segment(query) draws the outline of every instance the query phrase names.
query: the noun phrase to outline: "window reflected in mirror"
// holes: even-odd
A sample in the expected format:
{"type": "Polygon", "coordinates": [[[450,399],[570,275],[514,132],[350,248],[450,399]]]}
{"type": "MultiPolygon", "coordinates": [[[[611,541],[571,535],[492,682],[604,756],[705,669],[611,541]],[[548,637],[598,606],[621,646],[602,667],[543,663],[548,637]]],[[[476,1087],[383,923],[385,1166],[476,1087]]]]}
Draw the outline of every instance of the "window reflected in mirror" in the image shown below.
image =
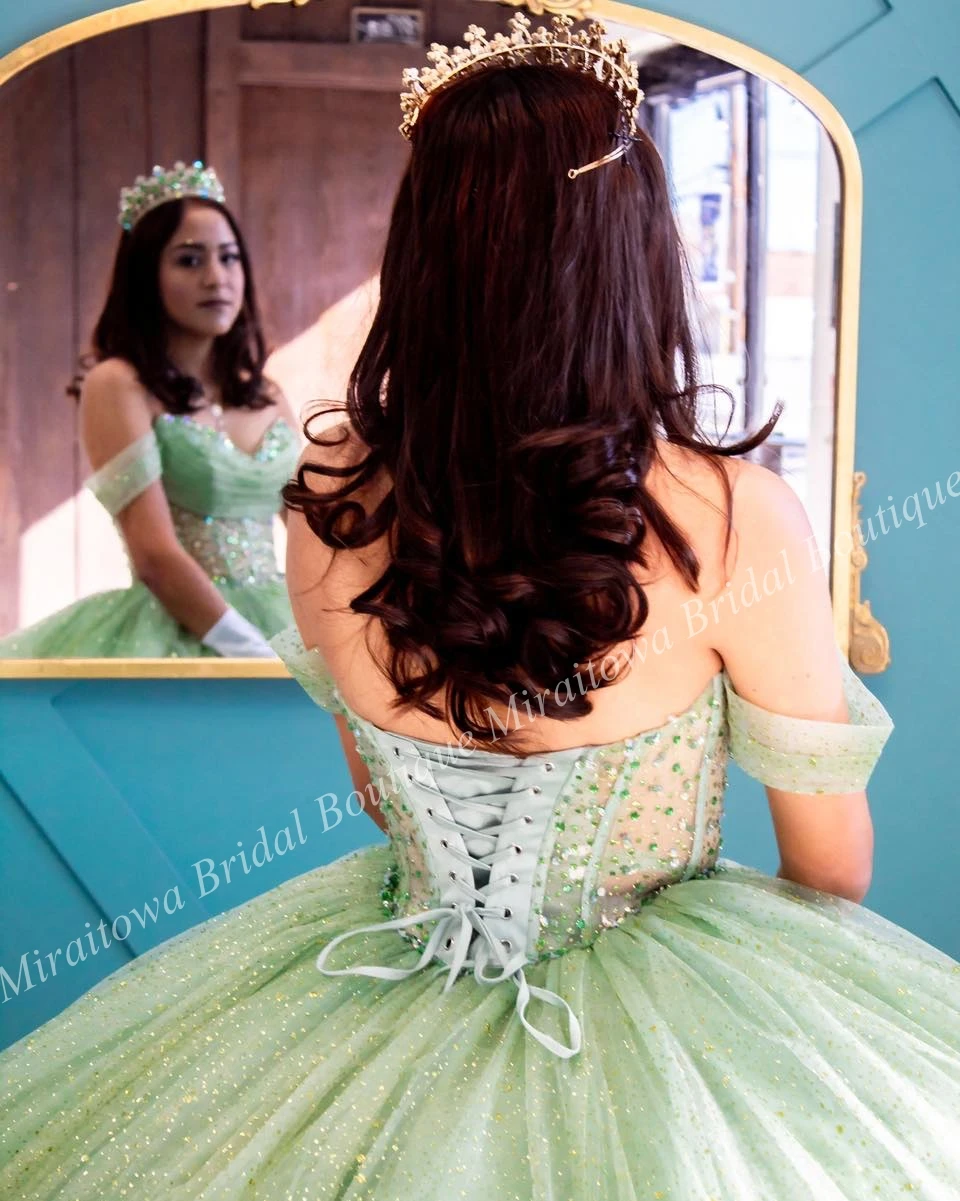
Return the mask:
{"type": "MultiPolygon", "coordinates": [[[[0,566],[0,659],[18,657],[17,636],[82,601],[135,587],[139,567],[120,523],[88,485],[94,474],[72,385],[83,387],[96,321],[103,310],[118,245],[117,201],[120,190],[155,165],[202,160],[215,166],[246,246],[267,350],[264,372],[295,416],[316,399],[341,401],[377,302],[377,273],[393,197],[409,148],[398,132],[401,70],[423,61],[423,49],[394,42],[352,40],[348,4],[194,12],[96,36],[36,62],[0,88],[0,134],[13,149],[19,172],[0,181],[0,217],[15,234],[0,250],[8,337],[17,350],[0,382],[7,431],[0,456],[11,499],[2,518],[9,552],[0,566]],[[146,84],[131,93],[131,72],[146,84]]],[[[730,443],[762,425],[778,402],[784,409],[773,436],[751,456],[785,477],[805,502],[821,549],[829,547],[834,481],[840,182],[835,146],[813,113],[781,87],[700,50],[642,28],[607,22],[608,32],[630,44],[645,94],[639,118],[663,155],[691,275],[691,301],[703,379],[730,392],[704,392],[702,410],[705,431],[730,443]]],[[[230,547],[248,544],[256,520],[258,570],[282,572],[284,533],[278,495],[272,512],[233,513],[238,526],[214,557],[206,534],[212,514],[190,510],[174,522],[181,546],[220,588],[230,547]]],[[[512,9],[479,2],[424,10],[424,40],[455,44],[470,20],[492,32],[505,28],[512,9]]],[[[138,656],[128,643],[111,648],[79,638],[50,646],[49,657],[138,656]]],[[[195,418],[215,438],[243,440],[244,428],[210,406],[195,418]]],[[[195,502],[168,488],[170,443],[157,477],[175,509],[195,502]]],[[[160,654],[199,654],[193,635],[160,654]]],[[[169,616],[171,600],[158,592],[151,601],[169,616]]],[[[261,448],[251,421],[248,451],[261,448]]]]}

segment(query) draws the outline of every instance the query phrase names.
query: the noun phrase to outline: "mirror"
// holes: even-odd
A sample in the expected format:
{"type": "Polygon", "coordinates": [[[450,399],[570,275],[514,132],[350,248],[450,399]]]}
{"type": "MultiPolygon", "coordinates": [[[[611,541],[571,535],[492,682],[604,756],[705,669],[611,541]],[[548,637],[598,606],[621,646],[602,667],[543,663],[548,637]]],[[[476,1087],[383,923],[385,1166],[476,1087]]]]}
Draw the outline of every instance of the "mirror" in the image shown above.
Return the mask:
{"type": "MultiPolygon", "coordinates": [[[[316,398],[340,399],[376,303],[377,274],[392,198],[409,149],[398,133],[401,70],[426,61],[417,40],[455,45],[472,21],[490,33],[505,28],[513,8],[486,0],[375,10],[339,2],[290,6],[264,0],[264,5],[188,12],[104,32],[106,13],[81,23],[90,35],[32,62],[30,46],[0,64],[0,137],[19,166],[0,181],[4,227],[16,231],[0,252],[10,354],[0,384],[4,430],[0,466],[11,496],[2,516],[9,551],[0,565],[0,675],[283,675],[277,662],[160,651],[149,637],[90,652],[82,637],[50,641],[42,657],[22,658],[34,623],[61,621],[68,606],[128,604],[132,572],[114,521],[85,484],[91,472],[79,428],[76,400],[67,394],[104,303],[120,231],[116,221],[118,192],[154,164],[201,159],[215,167],[246,242],[270,354],[265,367],[297,412],[316,398]]],[[[599,3],[588,14],[632,47],[646,95],[640,117],[663,154],[696,286],[695,308],[704,380],[730,389],[704,401],[725,441],[761,425],[778,400],[786,405],[774,436],[754,455],[794,485],[810,513],[821,558],[829,565],[840,645],[848,646],[851,548],[836,536],[851,530],[853,395],[860,176],[849,134],[828,104],[787,69],[728,39],[625,4],[599,3]]],[[[259,507],[255,538],[235,528],[234,543],[258,540],[259,569],[270,574],[283,559],[283,526],[259,507]]],[[[194,514],[181,541],[203,537],[203,514],[194,514]]],[[[205,431],[222,449],[226,434],[205,431]]]]}

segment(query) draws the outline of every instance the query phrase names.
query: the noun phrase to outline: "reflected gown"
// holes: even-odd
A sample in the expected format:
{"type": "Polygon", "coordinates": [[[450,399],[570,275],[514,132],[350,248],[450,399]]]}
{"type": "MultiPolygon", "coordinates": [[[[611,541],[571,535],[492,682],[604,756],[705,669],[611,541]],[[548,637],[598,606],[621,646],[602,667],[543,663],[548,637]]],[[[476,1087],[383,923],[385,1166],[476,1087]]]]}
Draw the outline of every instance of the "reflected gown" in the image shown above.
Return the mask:
{"type": "MultiPolygon", "coordinates": [[[[239,450],[226,435],[185,415],[161,414],[148,432],[95,473],[86,483],[114,517],[155,480],[162,482],[179,542],[201,566],[227,601],[269,638],[293,621],[283,577],[277,566],[272,519],[281,507],[279,492],[293,472],[299,453],[297,437],[280,417],[272,423],[252,455],[239,450]]],[[[31,626],[0,639],[0,658],[196,657],[217,655],[180,624],[143,582],[135,579],[131,587],[100,592],[78,601],[31,626]]]]}
{"type": "MultiPolygon", "coordinates": [[[[30,1201],[228,1201],[887,1201],[894,1197],[957,1201],[960,1188],[960,964],[864,906],[760,873],[719,855],[728,754],[759,781],[810,796],[863,788],[892,728],[887,711],[843,662],[850,724],[795,719],[762,710],[737,695],[724,671],[684,711],[626,741],[518,757],[397,736],[350,711],[317,653],[291,629],[272,641],[293,674],[321,706],[344,717],[381,792],[391,840],[301,875],[142,954],[0,1056],[0,1195],[30,1201]]],[[[329,825],[358,810],[359,795],[318,798],[329,825]]]]}

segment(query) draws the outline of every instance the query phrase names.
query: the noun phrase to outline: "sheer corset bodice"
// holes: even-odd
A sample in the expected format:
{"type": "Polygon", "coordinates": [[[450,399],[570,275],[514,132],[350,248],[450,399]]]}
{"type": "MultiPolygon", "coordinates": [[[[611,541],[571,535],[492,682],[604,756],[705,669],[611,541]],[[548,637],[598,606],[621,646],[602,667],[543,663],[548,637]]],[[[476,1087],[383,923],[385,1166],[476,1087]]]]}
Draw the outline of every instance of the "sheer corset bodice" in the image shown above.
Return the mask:
{"type": "MultiPolygon", "coordinates": [[[[717,674],[689,707],[660,726],[615,743],[518,756],[405,737],[379,727],[348,709],[318,652],[306,650],[294,629],[271,641],[295,677],[320,705],[346,718],[385,815],[395,859],[381,894],[387,918],[382,927],[399,931],[423,949],[419,963],[399,975],[419,970],[435,959],[448,970],[448,985],[462,969],[472,967],[477,979],[494,983],[511,977],[518,986],[518,1010],[525,1025],[529,996],[522,965],[589,945],[604,928],[615,927],[664,887],[721,871],[721,826],[728,754],[750,774],[780,789],[811,793],[848,792],[864,786],[892,726],[888,713],[842,660],[850,724],[807,721],[769,713],[737,696],[725,671],[717,674]]],[[[333,941],[319,957],[322,970],[398,977],[398,970],[365,965],[331,969],[331,952],[356,930],[333,941]]],[[[579,1038],[573,1014],[569,1048],[533,1030],[558,1053],[570,1053],[579,1038]]],[[[357,796],[343,803],[354,811],[374,798],[357,796]]],[[[566,1003],[552,994],[541,999],[566,1007],[566,1003]]],[[[341,804],[330,794],[325,803],[341,804]]]]}
{"type": "MultiPolygon", "coordinates": [[[[387,901],[405,914],[458,886],[440,856],[474,854],[470,843],[483,847],[489,836],[469,836],[447,824],[453,822],[481,830],[490,822],[499,828],[497,853],[515,844],[522,846],[523,896],[512,895],[513,909],[524,914],[523,948],[533,957],[587,942],[601,927],[615,924],[643,894],[714,867],[720,845],[720,814],[725,776],[726,748],[721,739],[722,681],[718,675],[685,712],[662,727],[613,744],[540,753],[522,758],[396,736],[360,720],[353,731],[380,793],[394,843],[402,850],[395,884],[387,901]]],[[[484,881],[485,864],[474,864],[477,883],[489,888],[511,870],[497,859],[484,881]]]]}

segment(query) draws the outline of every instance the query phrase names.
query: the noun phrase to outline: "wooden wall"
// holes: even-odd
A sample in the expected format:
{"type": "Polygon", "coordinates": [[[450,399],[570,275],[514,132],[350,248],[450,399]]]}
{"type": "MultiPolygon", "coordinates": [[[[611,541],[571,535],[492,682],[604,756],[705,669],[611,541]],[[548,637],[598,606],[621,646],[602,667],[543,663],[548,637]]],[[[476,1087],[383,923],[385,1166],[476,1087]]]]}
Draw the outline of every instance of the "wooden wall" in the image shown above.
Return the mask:
{"type": "MultiPolygon", "coordinates": [[[[43,60],[12,80],[0,93],[0,464],[0,636],[99,589],[124,583],[123,558],[106,516],[81,486],[89,471],[77,439],[75,402],[65,394],[106,294],[119,231],[115,221],[119,189],[155,164],[202,157],[217,166],[249,243],[268,341],[277,349],[270,368],[296,404],[341,394],[375,302],[376,272],[394,192],[408,149],[398,132],[401,67],[424,61],[416,47],[350,45],[348,0],[324,0],[323,4],[234,9],[169,18],[98,37],[43,60]]],[[[432,0],[424,5],[427,41],[456,42],[472,21],[491,31],[504,27],[512,11],[477,0],[432,0]]]]}
{"type": "Polygon", "coordinates": [[[197,14],[114,32],[44,59],[10,82],[0,94],[0,143],[4,169],[0,178],[2,317],[0,387],[0,634],[35,618],[44,606],[51,611],[96,587],[98,549],[93,530],[85,529],[77,496],[88,470],[76,437],[76,402],[65,393],[104,299],[118,236],[116,217],[119,188],[158,160],[196,157],[203,145],[202,108],[203,15],[197,14]]]}

